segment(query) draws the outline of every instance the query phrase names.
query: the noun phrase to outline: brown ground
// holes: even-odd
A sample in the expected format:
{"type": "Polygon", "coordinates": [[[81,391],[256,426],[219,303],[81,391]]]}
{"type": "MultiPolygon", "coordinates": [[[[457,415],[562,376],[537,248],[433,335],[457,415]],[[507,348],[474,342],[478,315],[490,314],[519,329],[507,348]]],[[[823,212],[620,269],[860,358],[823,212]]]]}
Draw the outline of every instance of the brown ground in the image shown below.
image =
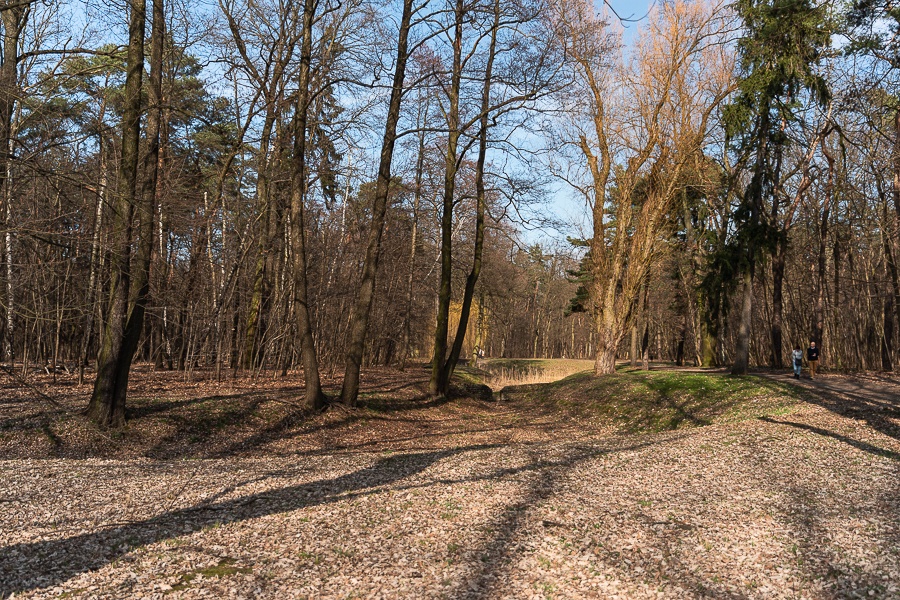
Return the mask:
{"type": "Polygon", "coordinates": [[[132,393],[132,420],[126,432],[101,433],[77,416],[88,388],[41,382],[32,390],[8,379],[0,403],[0,597],[317,598],[900,598],[900,386],[894,378],[828,376],[802,385],[811,388],[804,402],[761,418],[653,434],[619,435],[603,421],[587,422],[507,394],[503,402],[466,400],[434,404],[420,394],[425,371],[367,373],[366,407],[350,412],[336,409],[308,418],[295,409],[296,381],[185,382],[178,374],[138,374],[132,393]]]}

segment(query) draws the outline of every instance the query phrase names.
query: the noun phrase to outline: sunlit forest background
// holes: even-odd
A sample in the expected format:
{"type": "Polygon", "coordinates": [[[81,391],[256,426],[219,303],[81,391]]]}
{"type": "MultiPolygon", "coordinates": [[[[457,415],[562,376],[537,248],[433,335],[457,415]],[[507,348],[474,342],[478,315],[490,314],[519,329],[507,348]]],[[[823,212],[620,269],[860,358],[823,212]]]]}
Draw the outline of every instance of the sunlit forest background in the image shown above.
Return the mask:
{"type": "Polygon", "coordinates": [[[591,358],[598,374],[613,372],[616,359],[651,359],[706,366],[785,366],[792,347],[818,341],[825,367],[841,370],[895,369],[898,357],[900,210],[900,91],[896,6],[888,2],[815,2],[811,0],[673,0],[657,3],[637,22],[626,22],[607,6],[583,0],[217,0],[148,0],[78,1],[3,0],[0,104],[0,348],[4,362],[20,372],[74,370],[96,380],[92,415],[114,423],[133,360],[159,369],[206,370],[218,376],[274,376],[303,370],[310,404],[320,403],[319,374],[344,376],[343,401],[354,402],[361,367],[433,365],[432,393],[441,395],[458,361],[489,357],[591,358]]]}

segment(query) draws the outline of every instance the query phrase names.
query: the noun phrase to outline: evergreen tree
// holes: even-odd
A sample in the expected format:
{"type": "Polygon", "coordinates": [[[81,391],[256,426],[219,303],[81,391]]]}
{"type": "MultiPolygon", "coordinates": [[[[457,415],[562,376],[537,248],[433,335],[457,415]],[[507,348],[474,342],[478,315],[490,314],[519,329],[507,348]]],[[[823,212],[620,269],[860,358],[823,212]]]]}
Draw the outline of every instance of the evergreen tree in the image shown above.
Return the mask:
{"type": "Polygon", "coordinates": [[[790,143],[785,133],[785,125],[794,120],[804,93],[820,105],[827,102],[829,94],[825,80],[816,72],[816,67],[830,43],[831,31],[824,5],[816,6],[808,0],[738,0],[733,6],[743,23],[746,32],[739,42],[740,70],[741,79],[736,96],[724,111],[726,133],[738,155],[736,177],[744,170],[749,171],[749,179],[735,214],[736,234],[732,242],[741,276],[742,291],[740,323],[733,374],[744,374],[748,369],[752,306],[752,284],[758,259],[770,250],[775,240],[774,229],[765,219],[764,204],[778,184],[781,160],[790,143]]]}

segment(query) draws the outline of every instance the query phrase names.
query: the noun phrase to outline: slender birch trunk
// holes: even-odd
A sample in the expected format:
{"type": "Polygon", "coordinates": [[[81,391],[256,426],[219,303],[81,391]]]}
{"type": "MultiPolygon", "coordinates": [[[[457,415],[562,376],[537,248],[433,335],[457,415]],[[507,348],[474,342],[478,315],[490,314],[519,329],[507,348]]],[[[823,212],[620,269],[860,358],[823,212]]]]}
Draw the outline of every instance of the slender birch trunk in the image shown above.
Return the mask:
{"type": "Polygon", "coordinates": [[[3,261],[5,265],[5,285],[3,301],[5,311],[3,343],[3,354],[6,361],[13,363],[15,356],[14,344],[15,332],[15,312],[14,263],[13,248],[14,236],[13,232],[11,174],[14,144],[14,116],[20,95],[18,76],[18,62],[20,39],[26,25],[30,11],[30,2],[11,3],[0,11],[0,19],[3,25],[2,58],[0,65],[0,198],[2,198],[2,218],[4,233],[3,261]]]}

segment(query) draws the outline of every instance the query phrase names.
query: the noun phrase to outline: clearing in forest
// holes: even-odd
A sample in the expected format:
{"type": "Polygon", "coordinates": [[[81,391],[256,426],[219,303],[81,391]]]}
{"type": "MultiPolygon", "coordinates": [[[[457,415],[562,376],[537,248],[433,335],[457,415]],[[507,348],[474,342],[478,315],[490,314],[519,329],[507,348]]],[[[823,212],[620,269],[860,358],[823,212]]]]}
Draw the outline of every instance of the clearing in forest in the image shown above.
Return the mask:
{"type": "MultiPolygon", "coordinates": [[[[785,376],[735,378],[717,373],[625,370],[604,379],[577,372],[556,382],[508,386],[490,401],[468,398],[436,403],[425,396],[426,370],[370,371],[361,408],[305,415],[293,405],[302,385],[296,380],[191,381],[176,373],[136,373],[130,422],[122,432],[99,432],[78,415],[88,391],[66,382],[4,387],[0,415],[0,597],[47,598],[198,597],[433,598],[900,598],[900,383],[896,379],[829,376],[797,386],[785,376]]],[[[523,372],[520,381],[559,364],[487,364],[464,370],[469,384],[523,372]]]]}

